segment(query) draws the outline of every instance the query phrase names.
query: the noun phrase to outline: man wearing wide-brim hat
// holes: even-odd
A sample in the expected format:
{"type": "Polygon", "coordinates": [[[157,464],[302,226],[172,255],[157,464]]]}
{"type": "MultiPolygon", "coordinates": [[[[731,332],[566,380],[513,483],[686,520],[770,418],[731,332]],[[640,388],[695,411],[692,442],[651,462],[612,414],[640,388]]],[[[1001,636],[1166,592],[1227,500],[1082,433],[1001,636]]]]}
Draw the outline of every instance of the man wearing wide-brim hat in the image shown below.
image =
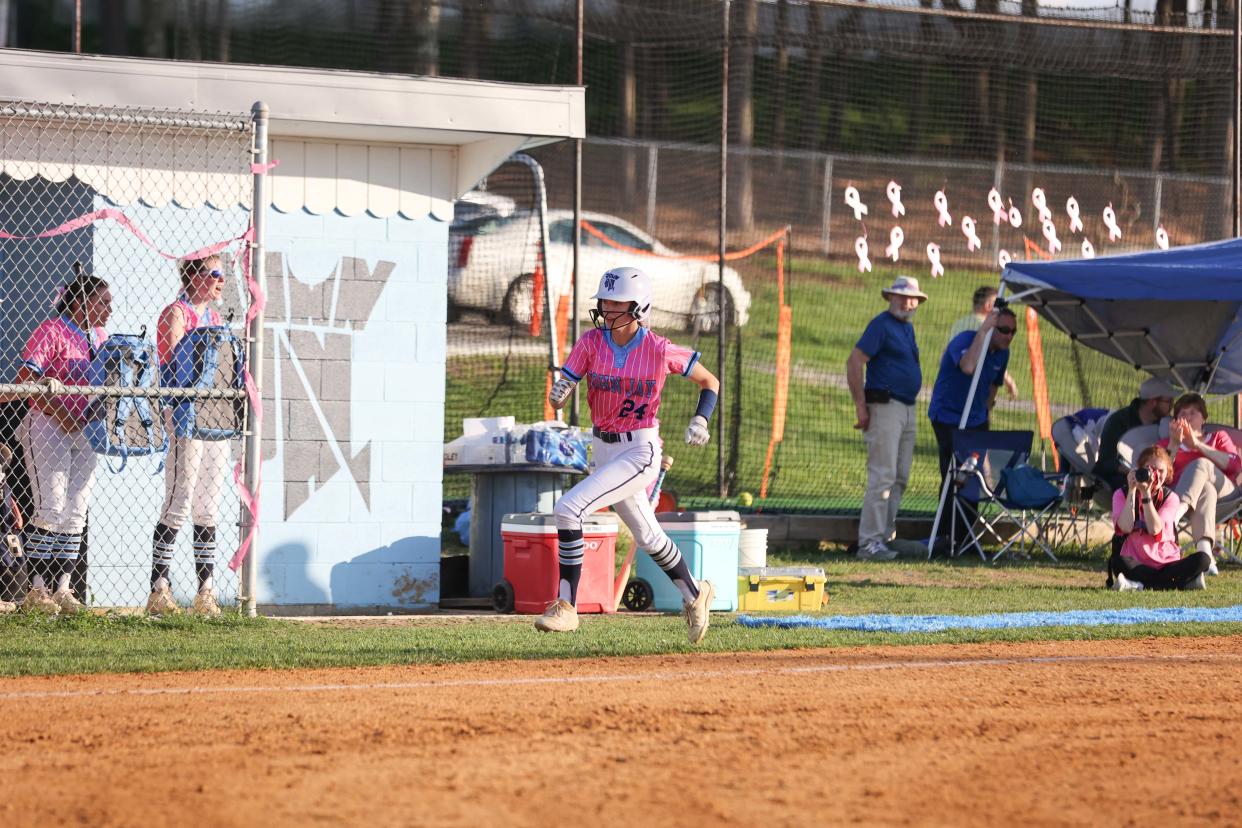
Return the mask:
{"type": "Polygon", "coordinates": [[[917,278],[899,275],[890,287],[881,290],[881,295],[888,303],[888,308],[870,321],[847,360],[846,367],[848,387],[854,402],[857,420],[855,428],[862,431],[867,451],[867,483],[860,516],[857,556],[864,560],[892,560],[900,552],[893,544],[899,507],[908,482],[912,464],[916,432],[915,402],[922,385],[919,352],[911,319],[920,303],[929,297],[919,289],[917,278]]]}

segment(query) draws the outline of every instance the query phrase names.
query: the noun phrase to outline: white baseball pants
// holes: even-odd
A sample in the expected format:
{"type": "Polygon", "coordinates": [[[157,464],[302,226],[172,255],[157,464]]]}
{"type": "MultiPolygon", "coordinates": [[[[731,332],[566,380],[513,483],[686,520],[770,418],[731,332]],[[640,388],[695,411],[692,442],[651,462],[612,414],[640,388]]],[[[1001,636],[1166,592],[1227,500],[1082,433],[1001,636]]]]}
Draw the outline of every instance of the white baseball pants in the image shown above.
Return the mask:
{"type": "Polygon", "coordinates": [[[35,507],[32,524],[40,529],[66,535],[80,535],[85,528],[87,509],[94,480],[97,457],[81,429],[67,435],[52,417],[32,407],[19,428],[19,439],[22,444],[35,507]]]}
{"type": "Polygon", "coordinates": [[[593,438],[592,472],[561,497],[554,508],[557,529],[581,530],[584,517],[611,505],[631,531],[639,548],[649,551],[664,550],[671,542],[657,521],[653,507],[648,498],[648,490],[658,476],[662,454],[658,428],[647,428],[631,432],[618,443],[607,443],[597,437],[593,438]]]}
{"type": "Polygon", "coordinates": [[[214,527],[217,523],[220,503],[231,458],[231,440],[209,441],[173,436],[172,410],[166,408],[164,415],[170,445],[165,465],[166,494],[158,523],[177,531],[189,517],[195,526],[214,527]]]}

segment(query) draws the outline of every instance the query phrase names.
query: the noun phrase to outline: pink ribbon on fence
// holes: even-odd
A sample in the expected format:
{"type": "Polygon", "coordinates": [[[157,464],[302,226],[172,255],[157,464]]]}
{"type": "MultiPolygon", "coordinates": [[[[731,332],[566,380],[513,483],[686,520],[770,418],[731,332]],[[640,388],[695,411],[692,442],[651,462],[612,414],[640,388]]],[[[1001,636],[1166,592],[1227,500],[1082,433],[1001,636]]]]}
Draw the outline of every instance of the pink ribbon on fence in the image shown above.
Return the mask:
{"type": "Polygon", "coordinates": [[[280,160],[277,159],[270,162],[262,164],[258,163],[252,163],[250,167],[251,173],[255,175],[264,175],[271,170],[280,164],[280,160]]]}
{"type": "MultiPolygon", "coordinates": [[[[262,449],[260,445],[256,463],[255,488],[253,492],[245,485],[242,460],[236,463],[233,472],[240,498],[252,517],[245,535],[241,540],[237,551],[229,563],[230,570],[237,571],[241,566],[252,546],[258,526],[261,483],[262,449]]],[[[253,320],[261,314],[266,305],[266,296],[260,284],[254,279],[250,264],[250,256],[242,256],[241,271],[251,296],[251,302],[246,315],[246,326],[248,331],[253,320]]],[[[244,386],[254,414],[253,433],[260,436],[263,414],[261,398],[248,365],[243,372],[244,386]]],[[[248,242],[253,240],[254,230],[253,226],[242,236],[248,242]]]]}
{"type": "Polygon", "coordinates": [[[16,235],[0,230],[0,239],[23,241],[29,241],[62,235],[84,228],[97,221],[106,219],[115,221],[162,257],[170,260],[191,259],[200,259],[218,253],[236,242],[250,238],[252,231],[248,229],[243,235],[207,246],[192,252],[179,255],[163,251],[127,216],[121,210],[114,208],[106,208],[71,219],[57,226],[33,235],[16,235]]]}

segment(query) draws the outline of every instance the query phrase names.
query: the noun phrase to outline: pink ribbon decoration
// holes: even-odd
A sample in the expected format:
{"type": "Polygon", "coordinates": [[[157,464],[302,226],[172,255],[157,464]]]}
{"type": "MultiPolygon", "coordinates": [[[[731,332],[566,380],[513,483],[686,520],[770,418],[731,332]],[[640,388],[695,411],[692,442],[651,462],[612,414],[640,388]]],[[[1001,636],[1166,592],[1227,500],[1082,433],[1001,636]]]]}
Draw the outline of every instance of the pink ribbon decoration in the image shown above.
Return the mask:
{"type": "Polygon", "coordinates": [[[989,192],[987,200],[989,208],[993,210],[993,218],[994,224],[999,225],[1007,221],[1008,214],[1001,196],[997,189],[993,188],[989,192]]]}
{"type": "Polygon", "coordinates": [[[1012,256],[1006,249],[1000,249],[998,256],[998,265],[1001,270],[1004,270],[1012,261],[1012,256]]]}
{"type": "MultiPolygon", "coordinates": [[[[242,538],[237,551],[229,563],[230,570],[237,571],[250,551],[253,543],[259,519],[262,455],[259,451],[256,472],[256,486],[253,492],[245,485],[242,459],[236,463],[233,471],[240,498],[252,516],[246,535],[242,538]]],[[[251,302],[246,315],[246,326],[248,331],[254,319],[261,314],[266,304],[265,292],[253,276],[250,265],[250,255],[242,256],[241,271],[251,297],[251,302]]],[[[243,373],[243,383],[254,414],[254,434],[261,434],[263,412],[261,398],[248,364],[243,373]]],[[[252,225],[243,237],[248,242],[253,241],[254,230],[252,225]]]]}
{"type": "Polygon", "coordinates": [[[855,244],[855,250],[859,260],[858,268],[859,272],[870,272],[872,269],[872,263],[869,258],[869,249],[867,240],[864,236],[856,237],[855,244]]]}
{"type": "Polygon", "coordinates": [[[933,197],[933,203],[938,213],[938,223],[940,227],[945,227],[953,225],[952,217],[949,211],[947,197],[943,190],[938,190],[933,197]]]}
{"type": "Polygon", "coordinates": [[[1045,220],[1042,225],[1042,231],[1044,236],[1048,243],[1049,251],[1054,254],[1060,251],[1062,247],[1057,235],[1055,226],[1051,220],[1045,220]]]}
{"type": "Polygon", "coordinates": [[[945,274],[945,270],[940,260],[940,248],[938,244],[932,242],[927,244],[926,251],[931,267],[931,276],[935,278],[945,274]]]}
{"type": "Polygon", "coordinates": [[[271,170],[280,164],[279,158],[265,164],[253,163],[250,166],[250,172],[254,175],[264,175],[271,170]]]}
{"type": "Polygon", "coordinates": [[[1080,207],[1075,197],[1071,195],[1067,200],[1066,205],[1066,212],[1070,219],[1070,233],[1078,233],[1083,231],[1084,225],[1080,215],[1080,207]]]}
{"type": "Polygon", "coordinates": [[[904,216],[906,211],[901,199],[902,188],[896,181],[890,180],[886,189],[886,193],[892,205],[891,210],[894,218],[904,216]]]}
{"type": "Polygon", "coordinates": [[[961,221],[961,230],[967,241],[968,251],[973,252],[981,247],[981,241],[978,236],[976,230],[976,224],[973,218],[969,216],[965,216],[961,221]]]}
{"type": "Polygon", "coordinates": [[[1157,228],[1155,235],[1155,240],[1159,248],[1163,250],[1167,250],[1170,244],[1167,232],[1162,225],[1157,228]]]}
{"type": "Polygon", "coordinates": [[[1114,209],[1111,202],[1102,210],[1102,217],[1109,232],[1109,241],[1116,241],[1122,239],[1122,232],[1117,223],[1114,209]]]}
{"type": "Polygon", "coordinates": [[[106,208],[77,217],[57,226],[33,235],[16,235],[0,230],[0,239],[27,241],[53,237],[70,233],[88,226],[97,221],[105,219],[115,221],[163,258],[175,261],[183,259],[201,259],[220,252],[234,243],[249,238],[250,230],[240,236],[210,245],[201,249],[184,254],[174,254],[160,250],[152,240],[127,216],[120,209],[106,208]]]}
{"type": "Polygon", "coordinates": [[[904,240],[904,230],[899,226],[894,226],[890,232],[890,243],[886,249],[886,254],[891,257],[895,263],[899,260],[899,252],[904,240]]]}

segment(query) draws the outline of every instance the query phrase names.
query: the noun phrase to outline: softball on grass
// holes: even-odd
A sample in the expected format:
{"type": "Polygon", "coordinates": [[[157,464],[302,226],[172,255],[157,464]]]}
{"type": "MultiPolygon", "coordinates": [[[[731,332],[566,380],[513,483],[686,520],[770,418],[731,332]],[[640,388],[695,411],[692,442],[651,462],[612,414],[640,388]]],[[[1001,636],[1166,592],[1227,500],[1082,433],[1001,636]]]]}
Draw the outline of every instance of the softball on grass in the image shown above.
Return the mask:
{"type": "Polygon", "coordinates": [[[738,504],[744,507],[748,507],[752,505],[754,500],[753,495],[747,491],[743,491],[737,495],[737,500],[738,504]]]}

